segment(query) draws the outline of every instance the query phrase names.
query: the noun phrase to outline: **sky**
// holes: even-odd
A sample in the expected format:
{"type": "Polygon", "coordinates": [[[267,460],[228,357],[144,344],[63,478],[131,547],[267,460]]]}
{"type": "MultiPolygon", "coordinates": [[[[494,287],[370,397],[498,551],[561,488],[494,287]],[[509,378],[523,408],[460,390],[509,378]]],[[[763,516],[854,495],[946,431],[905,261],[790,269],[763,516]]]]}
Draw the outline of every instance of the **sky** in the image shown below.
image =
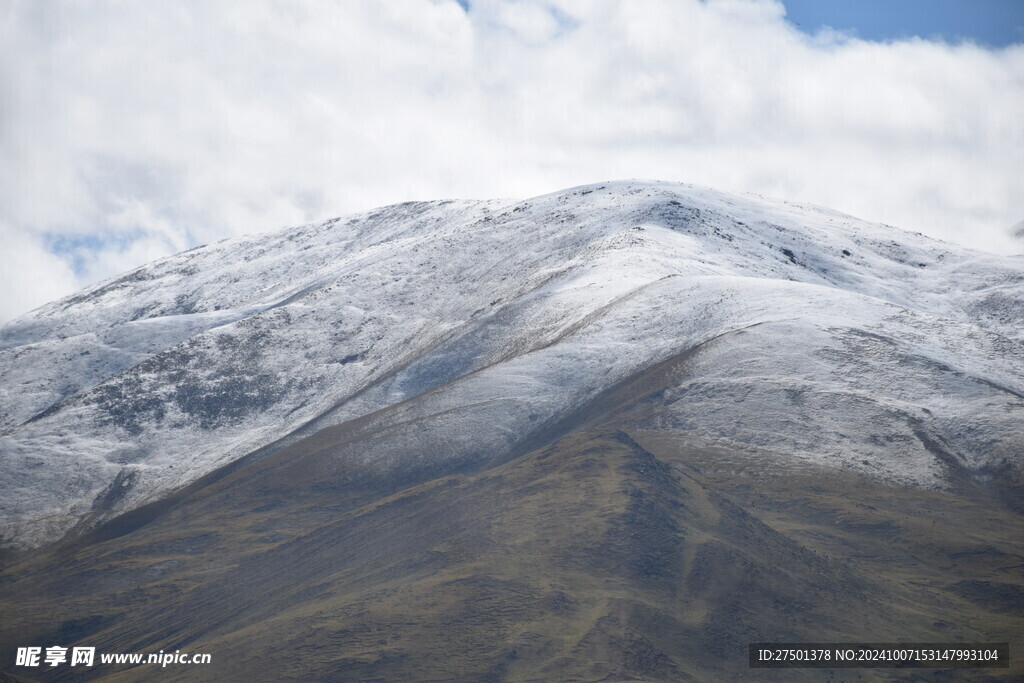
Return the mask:
{"type": "Polygon", "coordinates": [[[949,42],[972,41],[988,47],[999,47],[1024,42],[1024,3],[1019,0],[784,0],[787,20],[806,32],[813,33],[824,27],[846,32],[864,40],[879,41],[903,40],[915,37],[949,42]]]}
{"type": "Polygon", "coordinates": [[[0,322],[150,260],[227,237],[319,220],[399,201],[450,198],[528,197],[586,183],[632,178],[677,181],[822,205],[865,218],[1005,255],[1024,251],[1012,230],[1024,217],[1024,3],[1016,0],[836,0],[407,0],[182,0],[172,3],[140,3],[121,0],[0,0],[0,322]]]}

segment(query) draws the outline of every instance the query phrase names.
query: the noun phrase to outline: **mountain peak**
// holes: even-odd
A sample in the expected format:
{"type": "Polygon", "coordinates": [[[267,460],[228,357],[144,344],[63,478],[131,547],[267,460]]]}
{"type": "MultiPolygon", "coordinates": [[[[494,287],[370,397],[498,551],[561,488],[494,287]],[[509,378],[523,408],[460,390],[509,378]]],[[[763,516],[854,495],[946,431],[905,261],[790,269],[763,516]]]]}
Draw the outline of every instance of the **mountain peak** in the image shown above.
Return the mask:
{"type": "Polygon", "coordinates": [[[2,485],[4,539],[14,546],[35,545],[152,503],[231,463],[311,443],[345,471],[399,478],[498,461],[600,414],[609,396],[642,378],[659,386],[657,416],[628,401],[607,407],[637,429],[728,445],[766,468],[835,468],[922,487],[946,487],[1007,467],[1019,469],[1024,417],[1024,259],[988,255],[819,208],[673,183],[624,181],[583,186],[524,200],[410,202],[270,233],[234,238],[163,259],[31,312],[0,329],[0,465],[11,474],[2,485]]]}

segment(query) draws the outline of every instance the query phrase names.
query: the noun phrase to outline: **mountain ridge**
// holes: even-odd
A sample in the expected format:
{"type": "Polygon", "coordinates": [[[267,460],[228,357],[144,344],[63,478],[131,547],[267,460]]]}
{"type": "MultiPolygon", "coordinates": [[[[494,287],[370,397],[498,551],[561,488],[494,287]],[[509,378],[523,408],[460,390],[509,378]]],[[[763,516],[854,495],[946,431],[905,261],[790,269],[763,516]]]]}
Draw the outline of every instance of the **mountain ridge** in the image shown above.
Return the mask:
{"type": "Polygon", "coordinates": [[[372,455],[350,455],[386,476],[397,476],[431,452],[439,468],[514,450],[608,390],[681,353],[746,328],[674,393],[659,429],[724,442],[741,451],[781,453],[784,459],[857,469],[891,481],[934,487],[948,486],[951,466],[979,478],[1001,468],[1019,472],[1024,385],[1024,258],[986,255],[816,208],[668,183],[617,182],[589,185],[526,200],[407,203],[282,231],[238,238],[169,257],[39,309],[1,327],[0,464],[10,474],[0,514],[4,544],[20,548],[46,543],[154,501],[249,453],[286,447],[333,426],[362,423],[378,437],[372,455]]]}

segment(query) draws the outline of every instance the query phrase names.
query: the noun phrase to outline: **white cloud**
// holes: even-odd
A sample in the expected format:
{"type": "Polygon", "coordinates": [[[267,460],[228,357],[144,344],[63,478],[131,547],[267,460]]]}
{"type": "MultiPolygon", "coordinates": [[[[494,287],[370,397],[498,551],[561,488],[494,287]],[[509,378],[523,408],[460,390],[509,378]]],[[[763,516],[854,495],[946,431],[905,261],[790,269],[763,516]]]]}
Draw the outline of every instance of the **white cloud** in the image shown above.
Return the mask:
{"type": "MultiPolygon", "coordinates": [[[[997,251],[1016,249],[1006,229],[1021,219],[1024,188],[1024,46],[996,50],[915,40],[880,44],[831,33],[808,38],[786,23],[780,2],[739,0],[474,0],[467,15],[454,0],[332,0],[145,3],[0,0],[0,226],[9,245],[3,264],[4,299],[29,306],[157,256],[233,234],[268,229],[408,199],[531,195],[585,182],[634,177],[678,180],[823,204],[868,218],[997,251]],[[75,237],[98,235],[89,254],[79,251],[73,278],[65,259],[45,252],[43,234],[75,237]],[[37,274],[26,278],[12,263],[33,263],[37,274]]],[[[14,302],[0,312],[2,319],[19,312],[14,302]]]]}
{"type": "Polygon", "coordinates": [[[40,241],[25,232],[0,224],[0,234],[4,244],[0,251],[0,320],[6,320],[26,311],[42,305],[73,290],[76,284],[76,277],[67,263],[47,250],[40,241]]]}

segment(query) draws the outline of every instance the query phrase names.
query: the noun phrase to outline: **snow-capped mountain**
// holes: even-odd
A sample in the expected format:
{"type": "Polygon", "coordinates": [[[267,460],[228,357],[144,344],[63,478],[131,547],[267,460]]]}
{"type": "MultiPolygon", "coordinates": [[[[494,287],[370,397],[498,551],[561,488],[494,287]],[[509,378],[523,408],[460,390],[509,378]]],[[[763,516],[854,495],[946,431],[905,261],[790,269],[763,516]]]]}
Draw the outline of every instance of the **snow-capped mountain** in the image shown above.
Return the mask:
{"type": "Polygon", "coordinates": [[[1021,470],[1024,450],[1024,258],[989,255],[814,207],[669,183],[615,182],[576,188],[524,201],[443,201],[397,205],[350,217],[221,242],[164,259],[39,309],[0,328],[0,522],[5,545],[35,546],[152,502],[243,456],[262,457],[344,423],[364,441],[325,444],[341,463],[388,477],[500,460],[539,443],[660,367],[659,411],[626,410],[636,429],[689,442],[726,444],[763,468],[825,467],[859,471],[892,482],[932,488],[1021,470]]]}

